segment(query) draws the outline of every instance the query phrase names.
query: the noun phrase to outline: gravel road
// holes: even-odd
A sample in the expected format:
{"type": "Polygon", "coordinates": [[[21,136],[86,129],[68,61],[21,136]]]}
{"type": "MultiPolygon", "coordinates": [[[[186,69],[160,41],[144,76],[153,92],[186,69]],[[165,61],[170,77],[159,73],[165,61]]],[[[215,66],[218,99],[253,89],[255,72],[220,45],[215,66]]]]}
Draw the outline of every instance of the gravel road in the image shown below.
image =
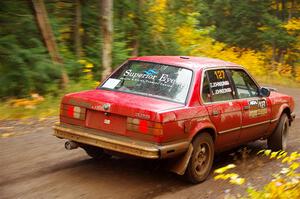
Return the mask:
{"type": "MultiPolygon", "coordinates": [[[[233,163],[237,165],[234,171],[247,179],[247,183],[241,186],[235,186],[222,181],[215,181],[212,173],[208,180],[198,185],[190,185],[181,178],[165,170],[160,162],[129,158],[119,158],[115,157],[99,161],[89,158],[82,149],[68,151],[64,150],[64,141],[52,136],[52,126],[58,119],[54,117],[43,120],[36,120],[0,121],[0,198],[99,198],[120,198],[124,199],[131,198],[162,198],[166,199],[175,198],[224,198],[225,194],[244,194],[248,184],[259,188],[272,178],[271,174],[280,170],[283,165],[276,161],[263,157],[259,157],[255,154],[260,150],[266,148],[266,141],[256,141],[247,145],[247,152],[241,152],[242,148],[216,156],[214,169],[233,163]]],[[[296,119],[290,130],[288,151],[300,151],[300,119],[296,119]]],[[[296,103],[300,104],[300,89],[276,87],[281,92],[294,96],[296,103]]],[[[296,114],[300,117],[300,108],[299,105],[296,109],[296,114]]]]}

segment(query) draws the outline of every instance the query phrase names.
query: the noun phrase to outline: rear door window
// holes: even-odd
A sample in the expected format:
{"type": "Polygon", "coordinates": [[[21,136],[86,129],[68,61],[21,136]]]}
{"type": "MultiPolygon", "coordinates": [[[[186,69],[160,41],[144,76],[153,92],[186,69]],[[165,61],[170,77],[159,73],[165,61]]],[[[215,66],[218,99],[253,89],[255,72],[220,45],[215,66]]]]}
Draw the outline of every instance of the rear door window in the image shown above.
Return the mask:
{"type": "Polygon", "coordinates": [[[210,70],[206,71],[206,73],[209,83],[211,95],[211,98],[213,102],[223,101],[232,100],[233,98],[233,91],[228,77],[227,74],[224,69],[220,69],[218,70],[210,70]]]}

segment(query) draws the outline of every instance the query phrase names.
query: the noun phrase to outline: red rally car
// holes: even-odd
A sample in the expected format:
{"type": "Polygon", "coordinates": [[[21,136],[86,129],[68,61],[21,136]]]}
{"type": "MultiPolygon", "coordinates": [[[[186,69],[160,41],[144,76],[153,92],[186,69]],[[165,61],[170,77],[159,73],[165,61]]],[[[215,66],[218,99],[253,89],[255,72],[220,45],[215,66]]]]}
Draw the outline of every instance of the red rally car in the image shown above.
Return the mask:
{"type": "Polygon", "coordinates": [[[65,149],[83,148],[91,157],[98,158],[113,152],[151,159],[163,159],[170,158],[173,162],[171,170],[181,175],[185,174],[192,183],[198,183],[205,180],[209,174],[213,163],[214,154],[258,139],[266,139],[270,150],[285,150],[287,146],[287,137],[290,126],[295,117],[294,110],[294,101],[292,97],[279,93],[274,90],[260,86],[246,70],[237,64],[215,59],[196,57],[170,56],[143,56],[129,59],[112,73],[101,85],[94,90],[78,92],[65,95],[62,100],[60,114],[60,123],[54,127],[54,135],[68,140],[65,144],[65,149]]]}

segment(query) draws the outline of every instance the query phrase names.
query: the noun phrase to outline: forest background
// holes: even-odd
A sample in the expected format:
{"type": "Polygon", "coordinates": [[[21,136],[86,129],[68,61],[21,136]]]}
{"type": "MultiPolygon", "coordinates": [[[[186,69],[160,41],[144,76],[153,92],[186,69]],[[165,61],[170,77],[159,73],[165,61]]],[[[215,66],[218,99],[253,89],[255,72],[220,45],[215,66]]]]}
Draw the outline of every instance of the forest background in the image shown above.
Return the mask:
{"type": "Polygon", "coordinates": [[[241,1],[233,0],[16,0],[12,1],[0,1],[0,25],[0,119],[35,117],[43,118],[50,115],[58,114],[59,101],[62,95],[69,92],[95,88],[105,76],[129,57],[147,55],[184,55],[212,57],[234,62],[240,64],[249,70],[254,77],[264,84],[276,84],[299,87],[300,83],[300,3],[295,0],[245,0],[241,1]]]}

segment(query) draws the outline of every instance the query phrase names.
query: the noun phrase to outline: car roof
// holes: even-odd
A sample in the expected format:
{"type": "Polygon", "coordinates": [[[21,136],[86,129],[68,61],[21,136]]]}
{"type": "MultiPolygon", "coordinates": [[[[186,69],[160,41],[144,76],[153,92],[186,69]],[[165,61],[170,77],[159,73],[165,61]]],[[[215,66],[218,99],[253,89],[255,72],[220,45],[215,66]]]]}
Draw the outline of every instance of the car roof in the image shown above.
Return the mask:
{"type": "Polygon", "coordinates": [[[183,67],[195,70],[199,70],[204,68],[217,67],[235,66],[240,67],[240,65],[222,60],[204,57],[183,56],[142,56],[140,57],[136,57],[128,59],[130,60],[141,61],[158,63],[183,67]]]}

